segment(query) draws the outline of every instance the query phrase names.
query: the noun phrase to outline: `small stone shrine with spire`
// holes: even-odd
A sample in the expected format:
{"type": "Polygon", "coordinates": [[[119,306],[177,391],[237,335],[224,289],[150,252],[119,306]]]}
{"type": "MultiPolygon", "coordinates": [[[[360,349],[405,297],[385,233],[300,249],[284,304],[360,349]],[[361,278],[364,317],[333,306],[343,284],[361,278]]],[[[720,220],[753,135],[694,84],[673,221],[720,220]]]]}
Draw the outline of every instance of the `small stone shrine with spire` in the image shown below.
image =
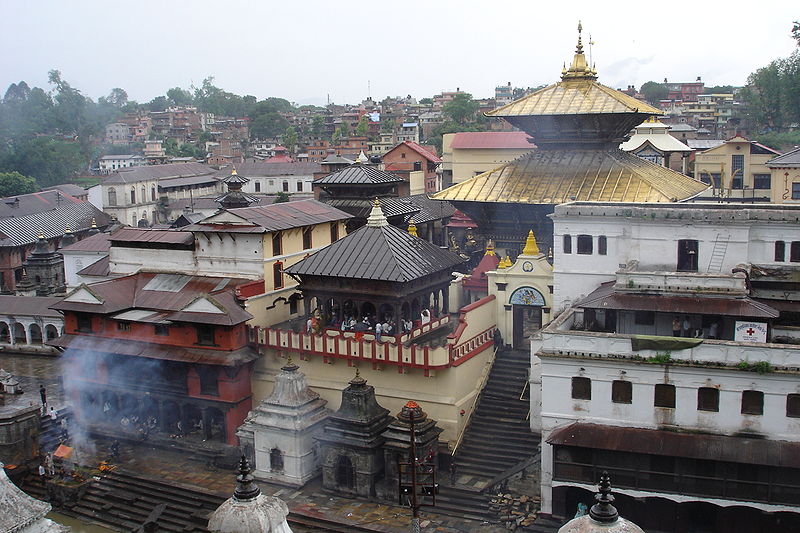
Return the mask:
{"type": "Polygon", "coordinates": [[[479,300],[489,295],[487,272],[497,269],[501,259],[496,254],[493,242],[490,240],[486,243],[485,253],[477,265],[463,281],[463,288],[465,292],[465,305],[479,300]]]}
{"type": "Polygon", "coordinates": [[[63,255],[50,249],[49,244],[42,231],[37,236],[37,240],[34,250],[25,260],[22,265],[28,280],[18,287],[18,294],[23,295],[49,296],[66,293],[63,255]]]}
{"type": "Polygon", "coordinates": [[[709,186],[680,173],[622,151],[619,147],[633,128],[651,116],[663,115],[662,111],[632,97],[597,82],[597,70],[587,62],[581,39],[582,28],[579,23],[577,47],[571,64],[563,69],[560,81],[485,114],[490,117],[499,117],[527,133],[537,148],[528,154],[491,171],[480,174],[436,194],[434,199],[447,200],[477,223],[480,232],[487,238],[492,238],[497,248],[515,256],[524,243],[527,230],[532,226],[544,248],[552,247],[552,221],[546,216],[553,212],[555,205],[570,201],[657,202],[685,201],[702,193],[709,186]]]}
{"type": "Polygon", "coordinates": [[[557,533],[645,533],[642,529],[632,522],[620,517],[617,510],[613,505],[614,497],[611,493],[611,485],[609,476],[607,472],[603,472],[598,488],[598,492],[595,496],[596,502],[590,509],[588,514],[573,519],[559,529],[557,533]]]}
{"type": "Polygon", "coordinates": [[[245,453],[255,465],[254,474],[260,479],[296,486],[301,486],[318,474],[320,467],[314,439],[322,432],[324,423],[330,412],[325,406],[327,402],[308,386],[306,376],[290,358],[276,377],[272,394],[251,411],[237,433],[245,453]]]}
{"type": "Polygon", "coordinates": [[[547,257],[540,249],[533,231],[529,231],[522,251],[513,262],[508,255],[501,259],[496,269],[486,273],[489,293],[495,297],[497,327],[501,334],[505,344],[509,344],[516,348],[529,349],[530,335],[551,320],[552,297],[553,293],[553,269],[547,257]]]}
{"type": "MultiPolygon", "coordinates": [[[[379,497],[397,502],[399,497],[400,485],[398,481],[400,475],[401,463],[411,463],[413,460],[410,454],[411,430],[413,420],[415,449],[418,462],[434,466],[437,462],[437,448],[438,438],[442,430],[437,425],[435,420],[430,419],[417,402],[408,401],[401,409],[396,418],[386,429],[383,433],[384,441],[384,461],[385,469],[384,482],[378,487],[379,497]]],[[[419,482],[425,484],[432,484],[434,477],[432,472],[421,472],[418,468],[419,482]]],[[[409,477],[407,473],[403,477],[406,482],[409,477]]]]}
{"type": "Polygon", "coordinates": [[[207,529],[212,533],[293,533],[287,522],[289,511],[286,503],[276,497],[262,494],[252,475],[246,458],[242,456],[233,496],[227,500],[210,515],[207,529]]]}
{"type": "Polygon", "coordinates": [[[384,476],[384,463],[383,446],[385,441],[384,432],[394,420],[388,410],[377,404],[374,387],[367,385],[367,381],[362,377],[356,368],[356,375],[342,392],[341,407],[326,421],[324,432],[317,438],[320,448],[323,488],[347,496],[369,498],[376,495],[376,485],[384,476]]]}
{"type": "Polygon", "coordinates": [[[221,180],[227,187],[227,193],[216,199],[217,203],[224,209],[247,207],[254,203],[258,203],[259,199],[242,191],[243,186],[250,181],[248,178],[238,175],[236,169],[233,168],[230,175],[221,180]]]}

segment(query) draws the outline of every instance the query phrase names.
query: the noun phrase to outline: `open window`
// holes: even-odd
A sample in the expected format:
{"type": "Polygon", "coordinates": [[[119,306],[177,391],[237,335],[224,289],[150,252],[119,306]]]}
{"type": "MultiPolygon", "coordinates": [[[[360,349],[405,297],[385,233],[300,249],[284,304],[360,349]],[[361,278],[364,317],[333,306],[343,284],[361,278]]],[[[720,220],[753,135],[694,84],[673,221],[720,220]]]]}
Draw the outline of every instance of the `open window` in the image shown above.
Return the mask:
{"type": "Polygon", "coordinates": [[[699,245],[697,240],[687,239],[682,239],[678,241],[678,252],[677,271],[695,272],[698,271],[698,255],[699,245]]]}

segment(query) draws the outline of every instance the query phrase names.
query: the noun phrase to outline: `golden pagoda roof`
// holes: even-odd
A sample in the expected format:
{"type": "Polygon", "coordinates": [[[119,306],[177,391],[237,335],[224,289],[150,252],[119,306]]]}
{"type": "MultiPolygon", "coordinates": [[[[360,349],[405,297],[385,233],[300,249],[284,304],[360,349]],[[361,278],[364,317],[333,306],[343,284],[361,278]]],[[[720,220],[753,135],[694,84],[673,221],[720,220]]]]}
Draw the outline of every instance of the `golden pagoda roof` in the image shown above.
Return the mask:
{"type": "Polygon", "coordinates": [[[709,187],[704,183],[621,150],[558,149],[554,150],[536,150],[498,168],[478,175],[446,189],[432,196],[437,200],[481,202],[501,202],[539,204],[558,204],[571,201],[636,202],[669,202],[686,200],[699,194],[709,187]]]}
{"type": "Polygon", "coordinates": [[[547,115],[633,113],[663,115],[662,111],[648,104],[619,91],[613,89],[596,82],[597,70],[586,62],[580,35],[582,29],[579,22],[578,31],[578,41],[575,54],[569,68],[563,68],[561,81],[532,93],[506,105],[486,113],[486,116],[499,117],[513,117],[547,115]]]}

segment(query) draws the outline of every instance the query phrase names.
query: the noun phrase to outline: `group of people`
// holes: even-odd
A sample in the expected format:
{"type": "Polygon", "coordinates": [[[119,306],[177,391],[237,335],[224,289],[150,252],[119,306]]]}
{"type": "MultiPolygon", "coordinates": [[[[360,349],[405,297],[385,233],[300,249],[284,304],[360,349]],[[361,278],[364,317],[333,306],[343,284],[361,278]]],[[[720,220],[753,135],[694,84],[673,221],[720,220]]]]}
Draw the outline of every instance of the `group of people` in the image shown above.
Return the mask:
{"type": "MultiPolygon", "coordinates": [[[[408,333],[414,328],[413,320],[401,318],[399,327],[393,318],[386,316],[382,322],[376,319],[374,315],[371,317],[365,316],[359,320],[351,315],[349,315],[340,321],[337,315],[330,321],[330,327],[343,331],[366,332],[374,332],[377,340],[380,341],[382,336],[389,336],[408,333]]],[[[318,334],[320,330],[320,320],[316,315],[312,315],[307,319],[306,326],[306,332],[318,334]]],[[[423,309],[420,316],[420,324],[423,325],[430,323],[431,319],[430,309],[423,309]]]]}
{"type": "MultiPolygon", "coordinates": [[[[679,316],[675,315],[672,321],[672,329],[673,337],[690,337],[699,338],[703,336],[703,329],[692,329],[692,323],[689,316],[684,316],[682,320],[679,316]]],[[[709,324],[707,338],[712,339],[719,339],[719,323],[715,321],[709,324]]]]}
{"type": "Polygon", "coordinates": [[[138,433],[141,440],[143,441],[147,441],[151,431],[157,427],[157,419],[153,415],[145,418],[134,414],[130,416],[124,415],[120,419],[121,426],[126,429],[132,428],[138,433]]]}

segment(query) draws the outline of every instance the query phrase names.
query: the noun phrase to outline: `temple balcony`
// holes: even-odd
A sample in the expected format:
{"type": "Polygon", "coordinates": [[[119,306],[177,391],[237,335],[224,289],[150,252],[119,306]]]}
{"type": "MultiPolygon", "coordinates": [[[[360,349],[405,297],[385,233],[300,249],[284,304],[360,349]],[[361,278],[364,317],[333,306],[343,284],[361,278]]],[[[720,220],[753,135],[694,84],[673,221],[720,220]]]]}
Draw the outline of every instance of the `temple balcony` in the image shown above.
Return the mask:
{"type": "Polygon", "coordinates": [[[748,292],[746,275],[743,271],[730,274],[689,271],[678,271],[666,265],[652,265],[642,266],[636,261],[630,261],[625,267],[616,272],[616,282],[613,289],[618,292],[643,293],[657,292],[662,293],[692,293],[736,295],[746,296],[748,292]]]}
{"type": "Polygon", "coordinates": [[[491,346],[495,329],[492,302],[496,297],[490,296],[460,309],[459,313],[431,318],[430,322],[423,324],[415,322],[412,331],[397,335],[381,335],[380,342],[372,331],[344,331],[340,329],[323,327],[319,332],[306,332],[304,327],[295,322],[294,329],[286,323],[267,328],[256,327],[250,328],[250,340],[257,348],[272,350],[304,360],[314,357],[321,357],[327,364],[337,358],[355,362],[361,361],[371,363],[376,369],[386,365],[396,366],[401,374],[404,368],[421,368],[429,376],[434,369],[457,366],[491,346]]]}
{"type": "Polygon", "coordinates": [[[585,330],[583,325],[584,315],[582,309],[569,309],[542,331],[540,352],[547,355],[595,358],[625,359],[653,363],[682,364],[692,366],[721,366],[744,370],[756,370],[761,368],[766,371],[777,370],[800,372],[800,346],[770,342],[748,342],[720,339],[655,336],[585,330]]]}

